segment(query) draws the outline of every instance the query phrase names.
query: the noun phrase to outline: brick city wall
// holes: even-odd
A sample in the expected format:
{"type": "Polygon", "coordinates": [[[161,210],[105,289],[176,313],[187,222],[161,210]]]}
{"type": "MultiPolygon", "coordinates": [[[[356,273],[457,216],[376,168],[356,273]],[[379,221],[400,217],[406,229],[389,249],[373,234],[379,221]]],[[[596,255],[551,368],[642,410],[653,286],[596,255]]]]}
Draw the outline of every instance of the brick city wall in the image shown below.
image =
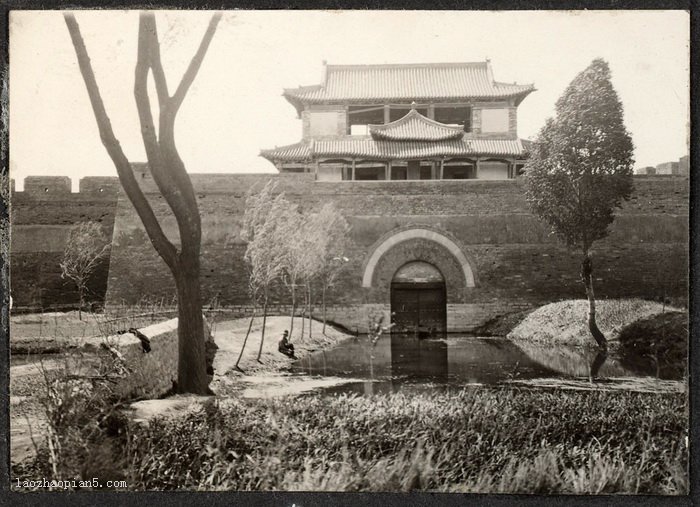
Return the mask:
{"type": "MultiPolygon", "coordinates": [[[[14,309],[25,307],[50,309],[76,306],[79,299],[77,291],[72,282],[61,278],[60,264],[71,225],[82,221],[94,221],[101,224],[107,237],[112,237],[119,185],[117,178],[87,177],[80,180],[78,193],[71,193],[71,180],[66,177],[27,177],[24,182],[24,191],[14,191],[14,181],[11,182],[11,291],[14,309]]],[[[105,259],[98,267],[88,286],[88,301],[103,303],[106,290],[110,259],[105,259]]]]}
{"type": "MultiPolygon", "coordinates": [[[[196,175],[191,176],[198,196],[203,226],[202,284],[205,302],[216,298],[219,304],[245,307],[250,304],[247,289],[247,272],[243,257],[245,246],[240,234],[246,193],[253,185],[261,188],[269,178],[279,181],[279,189],[304,210],[318,209],[323,203],[333,201],[350,222],[352,244],[346,256],[351,260],[337,287],[327,297],[333,308],[333,319],[349,328],[362,328],[369,308],[388,310],[388,287],[394,270],[405,261],[421,258],[440,266],[447,281],[448,326],[451,330],[470,329],[499,314],[560,299],[583,297],[578,275],[579,257],[562,246],[528,210],[521,181],[477,181],[314,182],[311,174],[251,175],[196,175]],[[467,287],[458,265],[444,246],[418,239],[394,247],[377,263],[372,289],[362,288],[363,267],[374,249],[394,231],[422,227],[452,238],[469,260],[476,279],[476,287],[467,287]]],[[[593,252],[597,294],[602,298],[638,296],[648,298],[685,297],[687,289],[688,222],[688,182],[686,177],[635,177],[636,192],[618,215],[607,239],[596,244],[593,252]]],[[[147,299],[171,301],[175,290],[166,267],[153,250],[130,203],[123,196],[119,199],[108,285],[107,304],[134,303],[147,299]]],[[[177,239],[177,229],[147,172],[142,169],[137,173],[168,236],[177,239]]],[[[274,304],[288,304],[287,297],[283,290],[275,290],[274,304]]]]}

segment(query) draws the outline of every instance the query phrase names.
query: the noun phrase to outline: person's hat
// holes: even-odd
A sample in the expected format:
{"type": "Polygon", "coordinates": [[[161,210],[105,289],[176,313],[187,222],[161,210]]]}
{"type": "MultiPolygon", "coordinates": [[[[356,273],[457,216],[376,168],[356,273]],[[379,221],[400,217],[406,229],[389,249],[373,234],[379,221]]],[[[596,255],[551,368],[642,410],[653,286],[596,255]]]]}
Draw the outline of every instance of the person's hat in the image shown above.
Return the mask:
{"type": "Polygon", "coordinates": [[[284,335],[288,335],[288,331],[286,329],[283,333],[284,335]]]}

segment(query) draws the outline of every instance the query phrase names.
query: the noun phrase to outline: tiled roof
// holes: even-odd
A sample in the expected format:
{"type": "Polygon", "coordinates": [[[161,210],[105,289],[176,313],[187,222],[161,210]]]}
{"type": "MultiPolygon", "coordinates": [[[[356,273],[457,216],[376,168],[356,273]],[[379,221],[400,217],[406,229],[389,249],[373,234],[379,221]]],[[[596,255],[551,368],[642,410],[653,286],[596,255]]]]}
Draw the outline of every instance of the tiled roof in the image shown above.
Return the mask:
{"type": "Polygon", "coordinates": [[[371,159],[415,159],[428,157],[482,155],[520,155],[523,151],[520,140],[452,140],[429,142],[376,141],[372,139],[345,139],[316,140],[314,147],[314,156],[344,156],[359,157],[371,159]]]}
{"type": "Polygon", "coordinates": [[[409,141],[434,141],[454,139],[459,139],[463,136],[464,132],[462,127],[454,127],[448,126],[423,116],[413,108],[408,114],[396,121],[381,125],[370,125],[369,129],[373,139],[380,140],[409,141]]]}
{"type": "Polygon", "coordinates": [[[285,162],[306,161],[310,160],[311,156],[311,152],[308,144],[303,142],[293,144],[260,151],[260,155],[268,160],[285,162]]]}
{"type": "Polygon", "coordinates": [[[301,104],[345,101],[356,102],[368,101],[372,102],[389,100],[404,101],[472,99],[487,99],[517,97],[521,99],[535,89],[533,84],[522,85],[497,82],[493,80],[490,63],[486,62],[468,63],[399,64],[389,65],[327,65],[324,83],[314,86],[306,86],[284,90],[284,96],[299,109],[301,104]]]}
{"type": "Polygon", "coordinates": [[[436,157],[453,157],[481,155],[486,156],[521,156],[525,153],[520,139],[509,140],[469,139],[434,141],[385,141],[362,137],[362,138],[347,136],[338,138],[317,140],[313,141],[313,146],[303,142],[297,144],[269,150],[262,150],[261,155],[269,160],[285,162],[302,161],[320,157],[349,157],[376,160],[401,159],[418,159],[436,157]]]}

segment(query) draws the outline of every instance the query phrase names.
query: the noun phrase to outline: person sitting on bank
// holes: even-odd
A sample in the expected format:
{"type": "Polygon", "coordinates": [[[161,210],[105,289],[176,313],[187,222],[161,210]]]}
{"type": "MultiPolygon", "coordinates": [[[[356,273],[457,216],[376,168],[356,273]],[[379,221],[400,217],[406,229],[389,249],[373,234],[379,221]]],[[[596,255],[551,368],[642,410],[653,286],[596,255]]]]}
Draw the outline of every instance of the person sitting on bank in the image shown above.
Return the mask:
{"type": "Polygon", "coordinates": [[[279,352],[291,358],[295,358],[294,349],[294,345],[289,342],[288,337],[288,332],[286,329],[283,333],[282,338],[279,340],[278,347],[279,352]]]}

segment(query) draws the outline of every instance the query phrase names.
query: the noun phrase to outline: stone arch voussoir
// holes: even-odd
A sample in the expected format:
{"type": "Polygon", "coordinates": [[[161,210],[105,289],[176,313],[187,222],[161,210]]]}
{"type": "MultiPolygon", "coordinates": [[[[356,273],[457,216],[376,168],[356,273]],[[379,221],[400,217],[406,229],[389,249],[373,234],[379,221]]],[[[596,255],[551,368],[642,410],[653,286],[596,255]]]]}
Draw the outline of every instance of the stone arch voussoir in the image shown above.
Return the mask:
{"type": "Polygon", "coordinates": [[[363,269],[362,288],[373,288],[375,270],[385,254],[397,245],[414,240],[422,240],[436,243],[448,251],[459,265],[464,278],[464,287],[474,287],[478,284],[473,264],[457,241],[444,232],[427,226],[410,226],[397,230],[393,230],[386,234],[375,243],[371,249],[369,255],[364,262],[363,269]]]}

